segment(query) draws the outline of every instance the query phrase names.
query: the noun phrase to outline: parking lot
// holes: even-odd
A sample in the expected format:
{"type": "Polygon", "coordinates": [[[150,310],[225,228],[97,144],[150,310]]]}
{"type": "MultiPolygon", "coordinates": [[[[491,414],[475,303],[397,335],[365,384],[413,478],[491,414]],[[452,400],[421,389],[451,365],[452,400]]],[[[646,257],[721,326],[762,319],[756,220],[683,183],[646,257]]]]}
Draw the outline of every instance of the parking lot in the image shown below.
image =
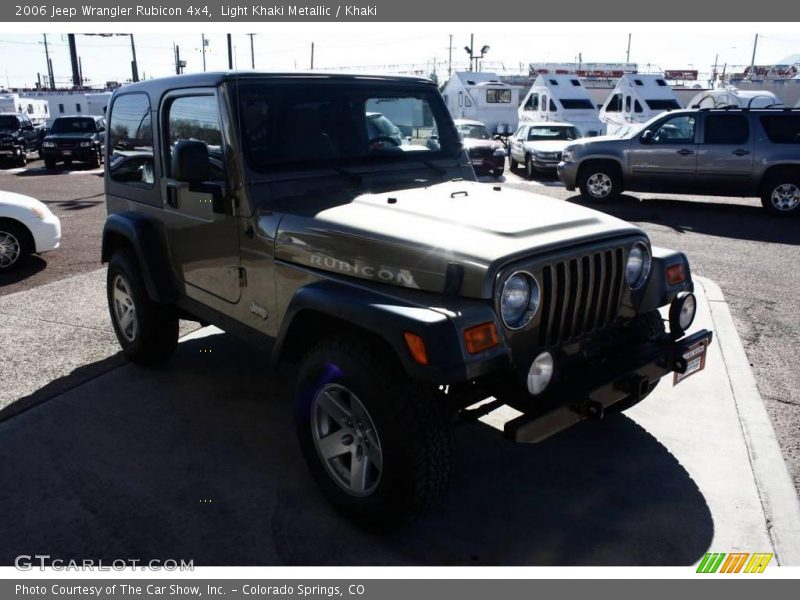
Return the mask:
{"type": "MultiPolygon", "coordinates": [[[[4,423],[7,444],[0,452],[2,465],[14,455],[18,468],[2,475],[24,493],[12,497],[7,489],[0,499],[6,509],[22,511],[30,528],[15,530],[9,548],[21,548],[27,537],[65,553],[176,553],[185,552],[211,564],[534,564],[686,564],[698,560],[711,542],[736,544],[735,535],[766,544],[766,525],[739,531],[732,523],[739,517],[748,528],[749,518],[731,513],[721,498],[736,491],[723,486],[712,494],[703,487],[714,478],[681,439],[670,438],[669,427],[711,422],[731,420],[721,392],[714,403],[700,383],[683,398],[664,385],[659,399],[672,403],[666,415],[645,404],[630,416],[611,420],[602,428],[560,435],[532,456],[527,447],[507,445],[485,428],[473,424],[459,433],[463,453],[455,487],[444,510],[410,532],[380,542],[349,530],[315,494],[290,436],[280,429],[290,417],[284,377],[277,374],[245,375],[264,358],[228,336],[205,330],[185,339],[170,369],[147,371],[123,363],[104,310],[103,272],[98,258],[105,211],[101,170],[47,171],[38,160],[23,169],[0,170],[0,189],[31,195],[45,202],[62,221],[62,248],[29,261],[20,270],[0,277],[1,377],[0,418],[18,415],[4,423]],[[462,523],[480,517],[486,524],[467,537],[462,523]],[[87,329],[92,345],[70,334],[72,327],[87,329]],[[190,482],[176,491],[170,484],[178,472],[190,482]],[[641,448],[636,461],[623,460],[626,447],[641,448]],[[23,411],[55,399],[48,411],[23,411]],[[144,490],[135,491],[125,481],[144,482],[144,490]],[[687,399],[709,402],[695,411],[687,399]],[[76,527],[89,532],[79,540],[73,535],[76,527]],[[14,338],[30,322],[30,335],[14,338]],[[96,481],[116,481],[109,491],[96,481]],[[644,549],[661,545],[648,559],[644,549]],[[60,489],[71,504],[61,506],[60,489]],[[497,464],[514,465],[498,474],[497,464]],[[476,495],[476,486],[494,492],[476,495]],[[541,529],[544,514],[553,520],[541,529]],[[580,464],[590,454],[591,468],[580,464]],[[315,527],[298,528],[303,519],[315,527]],[[441,542],[459,540],[448,549],[441,542]],[[60,352],[72,343],[74,352],[60,352]]],[[[800,341],[799,301],[794,293],[800,286],[798,220],[768,217],[758,200],[641,194],[594,206],[644,228],[655,244],[685,251],[696,275],[715,281],[725,296],[796,487],[800,487],[800,371],[794,366],[800,341]]],[[[507,170],[502,184],[574,203],[585,202],[549,177],[531,181],[507,170]]],[[[749,482],[737,502],[745,512],[759,503],[749,482]]],[[[745,446],[714,448],[716,452],[747,463],[745,446]]]]}

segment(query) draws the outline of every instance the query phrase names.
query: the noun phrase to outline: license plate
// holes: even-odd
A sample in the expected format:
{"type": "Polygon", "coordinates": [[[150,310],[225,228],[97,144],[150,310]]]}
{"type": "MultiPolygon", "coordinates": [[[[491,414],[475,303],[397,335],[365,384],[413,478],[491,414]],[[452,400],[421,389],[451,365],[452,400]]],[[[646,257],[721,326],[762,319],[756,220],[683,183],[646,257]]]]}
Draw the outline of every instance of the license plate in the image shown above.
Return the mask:
{"type": "Polygon", "coordinates": [[[474,166],[482,166],[484,162],[483,159],[473,159],[470,163],[474,166]]]}
{"type": "Polygon", "coordinates": [[[704,369],[706,360],[707,349],[710,342],[706,339],[698,342],[686,349],[683,353],[683,357],[687,363],[687,367],[684,373],[674,372],[673,385],[676,385],[690,376],[704,369]]]}
{"type": "Polygon", "coordinates": [[[70,150],[62,150],[62,154],[65,156],[70,156],[72,155],[72,151],[70,150]]]}

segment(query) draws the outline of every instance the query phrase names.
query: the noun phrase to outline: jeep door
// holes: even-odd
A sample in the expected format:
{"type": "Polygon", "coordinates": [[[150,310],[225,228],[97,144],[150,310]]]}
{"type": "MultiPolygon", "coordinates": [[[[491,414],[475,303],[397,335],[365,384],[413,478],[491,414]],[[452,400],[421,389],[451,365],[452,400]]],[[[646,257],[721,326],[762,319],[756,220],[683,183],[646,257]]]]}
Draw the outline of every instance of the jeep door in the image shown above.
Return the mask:
{"type": "Polygon", "coordinates": [[[708,191],[720,193],[727,193],[744,196],[756,193],[753,183],[754,151],[754,137],[751,133],[750,119],[749,114],[737,113],[701,113],[701,139],[698,147],[696,188],[700,191],[708,191]]]}
{"type": "Polygon", "coordinates": [[[659,121],[632,139],[628,157],[629,175],[625,187],[632,190],[660,192],[687,190],[694,186],[697,164],[697,119],[695,114],[682,114],[669,117],[659,121]]]}
{"type": "Polygon", "coordinates": [[[232,204],[226,167],[226,136],[221,125],[220,104],[216,88],[193,89],[169,93],[162,101],[161,116],[161,142],[164,160],[163,165],[165,175],[161,180],[164,208],[169,217],[165,219],[168,242],[173,263],[186,284],[186,292],[189,297],[214,305],[208,294],[229,303],[237,303],[241,295],[238,229],[237,218],[233,215],[232,204]],[[197,186],[175,180],[172,176],[172,149],[179,140],[201,140],[208,147],[210,174],[209,185],[197,186]],[[223,197],[215,202],[213,188],[218,188],[223,197]]]}

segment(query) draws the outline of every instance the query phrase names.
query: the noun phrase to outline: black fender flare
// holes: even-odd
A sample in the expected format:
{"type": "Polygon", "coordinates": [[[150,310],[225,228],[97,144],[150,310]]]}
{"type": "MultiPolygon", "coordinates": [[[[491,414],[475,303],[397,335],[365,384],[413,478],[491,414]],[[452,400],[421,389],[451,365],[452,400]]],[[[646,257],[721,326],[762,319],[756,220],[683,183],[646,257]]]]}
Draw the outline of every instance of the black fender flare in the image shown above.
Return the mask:
{"type": "Polygon", "coordinates": [[[272,359],[274,364],[279,362],[291,344],[293,335],[299,335],[305,330],[301,323],[312,315],[318,318],[336,320],[358,328],[382,339],[396,355],[405,370],[413,379],[433,383],[440,383],[463,380],[466,375],[465,359],[456,326],[446,314],[381,292],[335,280],[326,279],[299,288],[292,298],[286,311],[274,345],[272,359]],[[424,340],[429,364],[423,365],[414,360],[405,342],[404,332],[418,334],[424,340]]]}
{"type": "Polygon", "coordinates": [[[693,291],[694,289],[689,262],[685,254],[678,251],[657,247],[653,247],[651,268],[647,283],[644,287],[636,292],[637,298],[635,303],[638,307],[638,313],[644,313],[654,310],[671,303],[677,294],[682,291],[693,291]],[[666,273],[668,267],[683,264],[685,277],[684,281],[675,285],[669,285],[666,273]]]}
{"type": "Polygon", "coordinates": [[[149,296],[154,302],[173,303],[178,299],[177,287],[169,266],[170,262],[165,237],[160,226],[142,215],[132,212],[123,212],[109,215],[106,220],[102,236],[101,260],[104,264],[110,260],[120,238],[131,248],[137,260],[149,296]]]}

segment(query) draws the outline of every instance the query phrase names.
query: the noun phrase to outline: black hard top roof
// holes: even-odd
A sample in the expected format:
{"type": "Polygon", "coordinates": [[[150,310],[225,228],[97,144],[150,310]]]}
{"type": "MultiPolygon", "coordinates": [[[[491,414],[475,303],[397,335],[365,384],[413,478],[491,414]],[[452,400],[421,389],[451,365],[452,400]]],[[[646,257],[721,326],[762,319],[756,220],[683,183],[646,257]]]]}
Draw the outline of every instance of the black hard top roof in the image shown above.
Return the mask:
{"type": "Polygon", "coordinates": [[[149,94],[158,96],[169,90],[180,88],[217,86],[227,81],[274,78],[279,79],[295,79],[299,82],[319,81],[364,82],[368,81],[379,82],[414,83],[419,84],[436,85],[429,79],[415,76],[343,73],[329,73],[317,71],[302,71],[280,72],[258,71],[221,71],[186,74],[148,80],[124,85],[118,89],[116,93],[124,93],[138,91],[143,91],[149,94]]]}

